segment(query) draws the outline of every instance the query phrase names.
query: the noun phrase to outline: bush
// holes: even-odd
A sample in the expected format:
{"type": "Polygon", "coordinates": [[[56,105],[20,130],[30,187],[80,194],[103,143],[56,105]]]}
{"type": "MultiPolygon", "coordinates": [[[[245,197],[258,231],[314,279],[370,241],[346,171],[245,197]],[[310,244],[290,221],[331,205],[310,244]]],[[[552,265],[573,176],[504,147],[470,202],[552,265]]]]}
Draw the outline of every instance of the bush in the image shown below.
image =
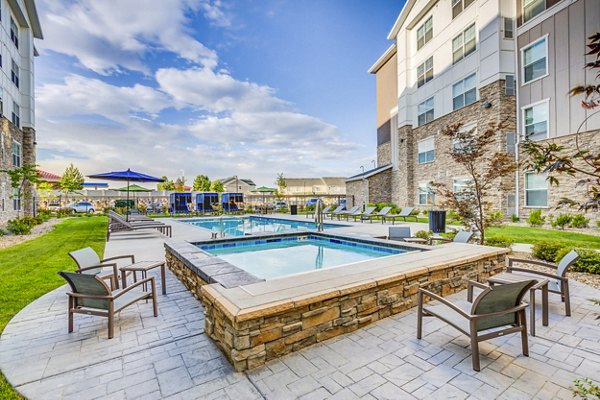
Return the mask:
{"type": "Polygon", "coordinates": [[[28,221],[21,218],[16,218],[8,221],[7,226],[8,231],[15,235],[23,235],[30,234],[33,226],[28,221]]]}
{"type": "Polygon", "coordinates": [[[488,246],[498,247],[511,248],[511,247],[514,242],[512,239],[502,236],[497,236],[495,237],[489,237],[485,239],[484,244],[488,246]]]}
{"type": "Polygon", "coordinates": [[[596,223],[597,227],[600,228],[600,221],[599,219],[596,223]]]}
{"type": "Polygon", "coordinates": [[[502,211],[498,210],[496,211],[490,212],[486,217],[486,221],[489,226],[494,226],[498,227],[503,225],[504,223],[504,215],[502,211]]]}
{"type": "Polygon", "coordinates": [[[431,239],[429,238],[434,234],[432,233],[434,232],[430,231],[421,230],[416,232],[415,237],[427,240],[431,239]]]}
{"type": "Polygon", "coordinates": [[[513,213],[511,216],[511,220],[514,224],[515,223],[521,222],[520,221],[519,217],[515,214],[513,213]]]}
{"type": "MultiPolygon", "coordinates": [[[[580,257],[570,269],[572,271],[593,273],[596,274],[600,274],[600,252],[590,249],[575,248],[580,257]]],[[[561,248],[556,254],[554,262],[558,263],[572,248],[561,248]]]]}
{"type": "Polygon", "coordinates": [[[57,217],[61,218],[73,215],[74,213],[74,211],[70,208],[61,208],[57,210],[57,217]]]}
{"type": "Polygon", "coordinates": [[[542,212],[540,209],[536,210],[531,211],[527,219],[527,223],[532,227],[539,227],[543,225],[544,225],[545,219],[545,218],[546,217],[542,216],[542,212]]]}
{"type": "Polygon", "coordinates": [[[562,245],[558,243],[548,242],[542,242],[537,243],[533,245],[532,252],[533,257],[546,261],[550,262],[554,262],[557,254],[562,247],[562,245]]]}
{"type": "Polygon", "coordinates": [[[559,214],[557,218],[550,223],[552,227],[557,228],[564,230],[564,227],[571,223],[571,222],[573,218],[571,215],[565,214],[559,214]]]}
{"type": "Polygon", "coordinates": [[[589,225],[590,219],[581,214],[577,214],[572,217],[571,223],[570,221],[570,226],[574,228],[585,228],[589,227],[589,225]]]}

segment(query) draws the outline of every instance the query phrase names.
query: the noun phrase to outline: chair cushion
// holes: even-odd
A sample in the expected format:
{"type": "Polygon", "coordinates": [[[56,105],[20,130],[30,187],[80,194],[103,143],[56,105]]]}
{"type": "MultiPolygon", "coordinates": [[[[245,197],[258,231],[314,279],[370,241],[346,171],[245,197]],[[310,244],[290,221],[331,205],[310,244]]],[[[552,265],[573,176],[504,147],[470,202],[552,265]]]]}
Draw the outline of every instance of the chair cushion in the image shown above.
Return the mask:
{"type": "MultiPolygon", "coordinates": [[[[436,315],[444,317],[452,325],[467,332],[470,330],[469,324],[469,320],[451,308],[444,304],[436,302],[433,302],[428,304],[424,305],[424,309],[436,315]]],[[[470,314],[472,304],[464,299],[451,302],[456,306],[468,314],[470,314]]]]}
{"type": "MultiPolygon", "coordinates": [[[[114,303],[114,307],[115,311],[119,311],[123,308],[127,306],[127,304],[133,301],[137,301],[143,299],[145,295],[149,295],[152,293],[149,291],[144,293],[141,286],[138,287],[133,289],[119,297],[115,299],[114,303]]],[[[123,290],[115,290],[112,295],[116,295],[123,290]]]]}

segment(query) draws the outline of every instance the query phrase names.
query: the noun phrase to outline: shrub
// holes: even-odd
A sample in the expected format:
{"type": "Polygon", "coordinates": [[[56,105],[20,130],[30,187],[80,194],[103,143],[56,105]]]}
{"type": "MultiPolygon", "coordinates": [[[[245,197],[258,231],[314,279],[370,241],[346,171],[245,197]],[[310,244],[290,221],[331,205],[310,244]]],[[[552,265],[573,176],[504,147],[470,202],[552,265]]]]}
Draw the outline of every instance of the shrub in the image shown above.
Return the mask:
{"type": "Polygon", "coordinates": [[[28,221],[21,218],[16,218],[8,221],[7,226],[8,231],[15,235],[23,235],[30,234],[33,226],[28,221]]]}
{"type": "Polygon", "coordinates": [[[429,238],[434,234],[432,233],[434,232],[430,231],[421,230],[416,232],[415,237],[427,240],[431,239],[429,238]]]}
{"type": "Polygon", "coordinates": [[[532,252],[533,257],[546,261],[550,262],[554,262],[556,258],[557,253],[562,247],[560,243],[546,242],[542,241],[537,243],[533,245],[532,252]]]}
{"type": "Polygon", "coordinates": [[[544,225],[545,219],[545,218],[546,217],[542,216],[542,212],[540,209],[536,210],[531,211],[527,219],[527,223],[532,227],[539,227],[543,225],[544,225]]]}
{"type": "Polygon", "coordinates": [[[600,227],[600,220],[596,221],[596,224],[599,229],[600,227]]]}
{"type": "Polygon", "coordinates": [[[502,211],[498,210],[497,211],[493,211],[489,213],[486,217],[487,224],[490,226],[494,226],[498,227],[503,225],[504,223],[504,215],[502,211]]]}
{"type": "Polygon", "coordinates": [[[575,388],[572,389],[573,394],[573,398],[589,399],[590,398],[600,398],[600,386],[599,386],[591,380],[586,378],[575,379],[574,384],[575,388]]]}
{"type": "Polygon", "coordinates": [[[514,242],[512,239],[502,236],[497,236],[495,237],[489,237],[485,239],[484,244],[488,246],[498,247],[511,248],[511,247],[514,242]]]}
{"type": "Polygon", "coordinates": [[[590,219],[581,214],[577,214],[572,217],[572,219],[570,223],[572,228],[585,228],[589,227],[589,225],[590,219]]]}
{"type": "Polygon", "coordinates": [[[74,212],[71,208],[61,208],[57,210],[57,215],[60,219],[61,218],[68,216],[70,216],[75,213],[74,212]]]}
{"type": "Polygon", "coordinates": [[[551,221],[551,226],[555,228],[560,228],[558,229],[564,230],[564,227],[571,223],[571,222],[573,218],[571,215],[565,214],[559,214],[556,220],[551,221]]]}
{"type": "Polygon", "coordinates": [[[519,217],[515,214],[513,213],[511,216],[511,221],[514,223],[518,223],[520,221],[519,217]]]}
{"type": "MultiPolygon", "coordinates": [[[[590,249],[575,248],[580,257],[573,265],[570,270],[572,271],[593,273],[596,274],[600,274],[600,252],[590,249]]],[[[555,257],[554,262],[558,263],[572,248],[562,248],[556,253],[555,257]]]]}

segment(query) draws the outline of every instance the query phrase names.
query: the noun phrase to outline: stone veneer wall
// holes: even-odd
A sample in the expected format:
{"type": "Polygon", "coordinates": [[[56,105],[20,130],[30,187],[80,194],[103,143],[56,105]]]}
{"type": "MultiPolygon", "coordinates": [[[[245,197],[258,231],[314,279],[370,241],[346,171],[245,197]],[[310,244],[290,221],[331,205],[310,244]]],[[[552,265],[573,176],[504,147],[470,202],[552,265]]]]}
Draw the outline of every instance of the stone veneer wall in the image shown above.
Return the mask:
{"type": "Polygon", "coordinates": [[[346,208],[348,209],[356,205],[368,204],[367,193],[365,189],[366,186],[364,180],[358,180],[356,181],[346,182],[346,186],[347,200],[346,208]]]}
{"type": "MultiPolygon", "coordinates": [[[[450,124],[461,123],[468,125],[475,122],[480,130],[486,129],[490,123],[505,121],[505,126],[496,139],[497,151],[506,149],[506,132],[516,132],[516,105],[514,96],[506,96],[504,92],[505,80],[500,80],[479,89],[479,100],[470,105],[438,118],[427,124],[419,127],[405,126],[398,129],[399,157],[400,163],[398,171],[394,171],[392,182],[392,202],[401,206],[405,205],[418,206],[419,184],[434,181],[443,183],[452,188],[453,178],[465,177],[465,171],[453,161],[449,154],[453,144],[450,139],[441,135],[441,131],[450,124]],[[424,164],[418,164],[418,142],[431,136],[435,136],[435,161],[424,164]],[[482,107],[484,101],[490,102],[493,106],[488,109],[482,107]]],[[[493,198],[489,199],[499,209],[506,213],[507,203],[507,195],[514,193],[515,181],[514,176],[503,178],[501,183],[504,188],[493,198]]]]}
{"type": "Polygon", "coordinates": [[[392,163],[391,162],[391,142],[387,142],[377,146],[377,166],[381,166],[392,163]]]}
{"type": "MultiPolygon", "coordinates": [[[[35,162],[35,150],[33,150],[33,159],[30,153],[32,143],[17,127],[4,117],[0,117],[0,135],[2,135],[2,140],[0,143],[0,169],[13,169],[12,146],[14,140],[22,145],[22,164],[35,162]]],[[[13,201],[12,197],[13,193],[9,176],[5,173],[0,173],[0,225],[4,225],[10,219],[17,217],[18,212],[13,209],[13,201]]],[[[31,201],[29,199],[25,208],[25,198],[22,198],[22,210],[31,212],[31,201]]]]}
{"type": "MultiPolygon", "coordinates": [[[[585,177],[581,175],[573,177],[563,174],[555,174],[559,182],[558,186],[548,186],[548,207],[541,208],[544,215],[552,214],[556,216],[561,213],[570,214],[584,213],[590,220],[590,227],[595,226],[596,222],[600,220],[600,212],[591,211],[586,213],[582,211],[578,211],[578,207],[569,208],[565,207],[557,210],[556,206],[562,197],[570,198],[578,202],[582,202],[585,197],[585,187],[576,187],[576,183],[585,177]]],[[[579,135],[580,149],[598,152],[600,148],[600,131],[595,130],[583,133],[579,135]]],[[[577,151],[575,134],[556,137],[546,141],[553,142],[564,147],[563,154],[574,155],[577,151]]],[[[522,218],[527,218],[532,210],[539,209],[536,207],[525,207],[525,193],[524,172],[519,170],[519,214],[522,218]]],[[[526,155],[520,151],[520,157],[521,161],[525,161],[526,155]]],[[[580,161],[574,165],[582,164],[580,161]]]]}
{"type": "Polygon", "coordinates": [[[382,172],[372,176],[368,178],[369,192],[369,198],[367,203],[391,203],[391,193],[390,189],[391,185],[392,173],[391,168],[382,172]]]}
{"type": "Polygon", "coordinates": [[[232,315],[227,306],[228,301],[224,297],[216,296],[210,285],[200,287],[201,293],[194,294],[201,299],[205,309],[205,333],[211,337],[221,349],[237,371],[242,371],[260,366],[268,361],[345,333],[353,331],[381,319],[416,306],[418,288],[423,285],[444,296],[457,292],[465,288],[467,278],[482,281],[502,270],[504,266],[504,253],[456,265],[443,265],[432,268],[424,268],[399,274],[382,282],[371,282],[338,290],[306,296],[303,301],[280,302],[266,309],[257,307],[241,315],[232,315]]]}

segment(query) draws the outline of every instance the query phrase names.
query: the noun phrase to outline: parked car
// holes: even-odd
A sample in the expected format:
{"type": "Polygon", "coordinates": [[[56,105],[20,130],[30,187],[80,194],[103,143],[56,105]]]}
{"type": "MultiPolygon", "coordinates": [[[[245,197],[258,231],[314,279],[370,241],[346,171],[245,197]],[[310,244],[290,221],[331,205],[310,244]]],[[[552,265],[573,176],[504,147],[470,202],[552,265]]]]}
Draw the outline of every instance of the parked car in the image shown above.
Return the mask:
{"type": "Polygon", "coordinates": [[[58,211],[61,207],[60,203],[56,202],[52,202],[48,204],[47,209],[51,211],[58,211]]]}
{"type": "Polygon", "coordinates": [[[285,201],[277,201],[274,206],[275,209],[277,210],[282,209],[287,207],[287,205],[285,201]]]}
{"type": "Polygon", "coordinates": [[[71,204],[68,207],[72,209],[74,212],[79,213],[94,213],[94,207],[92,203],[88,202],[79,202],[71,204]]]}

